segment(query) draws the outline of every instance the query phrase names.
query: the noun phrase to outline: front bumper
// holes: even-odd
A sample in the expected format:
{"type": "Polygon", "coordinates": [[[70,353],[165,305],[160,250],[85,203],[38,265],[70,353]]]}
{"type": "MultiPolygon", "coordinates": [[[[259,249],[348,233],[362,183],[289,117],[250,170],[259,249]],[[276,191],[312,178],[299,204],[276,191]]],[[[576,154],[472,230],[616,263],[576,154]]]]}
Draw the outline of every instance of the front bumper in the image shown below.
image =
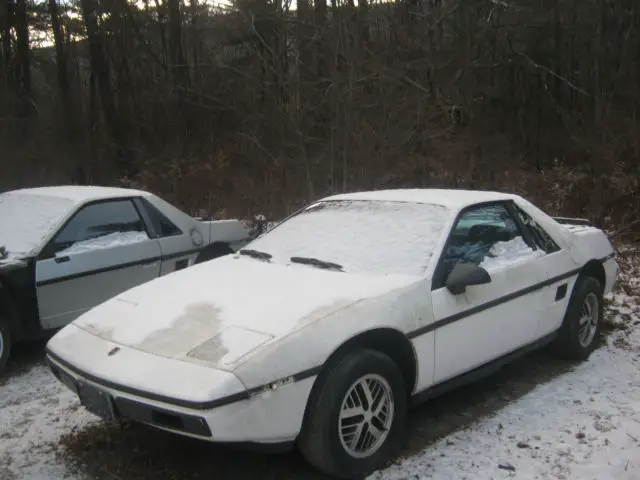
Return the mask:
{"type": "Polygon", "coordinates": [[[112,388],[88,379],[88,375],[75,371],[54,355],[49,353],[46,358],[50,368],[55,377],[75,393],[88,410],[107,421],[112,422],[122,419],[127,419],[151,425],[186,435],[209,439],[213,435],[206,420],[202,415],[187,413],[182,409],[177,409],[175,405],[166,408],[156,403],[149,403],[149,400],[128,398],[112,388]]]}
{"type": "Polygon", "coordinates": [[[275,447],[294,441],[300,430],[306,405],[315,377],[311,376],[298,381],[258,390],[244,391],[204,403],[192,404],[186,407],[183,399],[162,397],[101,379],[76,367],[49,351],[46,358],[54,375],[77,395],[88,410],[107,421],[132,420],[175,433],[214,442],[257,444],[275,447]]]}

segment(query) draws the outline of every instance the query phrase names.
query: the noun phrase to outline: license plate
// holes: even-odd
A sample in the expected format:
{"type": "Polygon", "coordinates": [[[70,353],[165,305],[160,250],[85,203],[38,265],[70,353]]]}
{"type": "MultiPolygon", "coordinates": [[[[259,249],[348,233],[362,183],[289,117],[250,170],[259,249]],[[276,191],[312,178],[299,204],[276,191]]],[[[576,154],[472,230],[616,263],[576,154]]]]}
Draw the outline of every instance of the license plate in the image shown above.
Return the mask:
{"type": "Polygon", "coordinates": [[[80,381],[76,381],[77,387],[78,395],[83,406],[92,413],[100,417],[107,423],[115,423],[117,419],[113,405],[113,400],[109,394],[93,386],[80,381]]]}

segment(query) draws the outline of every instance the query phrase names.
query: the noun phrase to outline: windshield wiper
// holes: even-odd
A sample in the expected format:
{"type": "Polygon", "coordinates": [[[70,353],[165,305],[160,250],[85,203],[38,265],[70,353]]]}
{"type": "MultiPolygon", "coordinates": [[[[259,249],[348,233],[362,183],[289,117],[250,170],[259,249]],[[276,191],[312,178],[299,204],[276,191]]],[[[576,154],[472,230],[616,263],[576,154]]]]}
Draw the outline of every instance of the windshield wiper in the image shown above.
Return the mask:
{"type": "Polygon", "coordinates": [[[271,254],[251,249],[243,249],[238,251],[239,254],[262,260],[268,261],[272,258],[271,254]]]}
{"type": "Polygon", "coordinates": [[[306,257],[291,257],[290,260],[291,262],[315,266],[326,269],[333,269],[337,270],[342,271],[343,269],[342,265],[335,263],[321,260],[316,258],[306,257]]]}

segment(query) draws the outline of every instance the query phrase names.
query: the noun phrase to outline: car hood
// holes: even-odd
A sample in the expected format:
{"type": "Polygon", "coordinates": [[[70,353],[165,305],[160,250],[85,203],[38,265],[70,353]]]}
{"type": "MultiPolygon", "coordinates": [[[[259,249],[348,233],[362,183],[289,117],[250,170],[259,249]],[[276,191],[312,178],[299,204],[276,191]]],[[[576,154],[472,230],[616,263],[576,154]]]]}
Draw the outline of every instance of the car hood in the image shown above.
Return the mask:
{"type": "Polygon", "coordinates": [[[366,298],[372,298],[419,281],[419,277],[401,276],[376,276],[327,271],[303,265],[280,265],[249,258],[229,255],[166,276],[134,288],[98,306],[77,319],[74,325],[111,343],[122,345],[160,356],[179,359],[231,371],[251,354],[292,333],[366,298]]]}

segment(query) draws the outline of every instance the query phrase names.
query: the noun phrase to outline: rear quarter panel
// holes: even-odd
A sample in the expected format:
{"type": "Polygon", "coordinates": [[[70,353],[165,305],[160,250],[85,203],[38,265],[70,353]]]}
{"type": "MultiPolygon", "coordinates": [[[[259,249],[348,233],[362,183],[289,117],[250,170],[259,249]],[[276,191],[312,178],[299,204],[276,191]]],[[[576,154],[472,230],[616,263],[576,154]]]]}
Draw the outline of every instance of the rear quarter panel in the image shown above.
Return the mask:
{"type": "Polygon", "coordinates": [[[604,287],[604,293],[609,294],[613,289],[618,271],[618,267],[615,257],[615,251],[605,232],[595,227],[589,226],[581,226],[566,225],[562,228],[565,228],[573,234],[574,240],[571,250],[572,255],[575,260],[584,264],[591,260],[597,260],[601,261],[605,271],[606,279],[604,287]]]}

